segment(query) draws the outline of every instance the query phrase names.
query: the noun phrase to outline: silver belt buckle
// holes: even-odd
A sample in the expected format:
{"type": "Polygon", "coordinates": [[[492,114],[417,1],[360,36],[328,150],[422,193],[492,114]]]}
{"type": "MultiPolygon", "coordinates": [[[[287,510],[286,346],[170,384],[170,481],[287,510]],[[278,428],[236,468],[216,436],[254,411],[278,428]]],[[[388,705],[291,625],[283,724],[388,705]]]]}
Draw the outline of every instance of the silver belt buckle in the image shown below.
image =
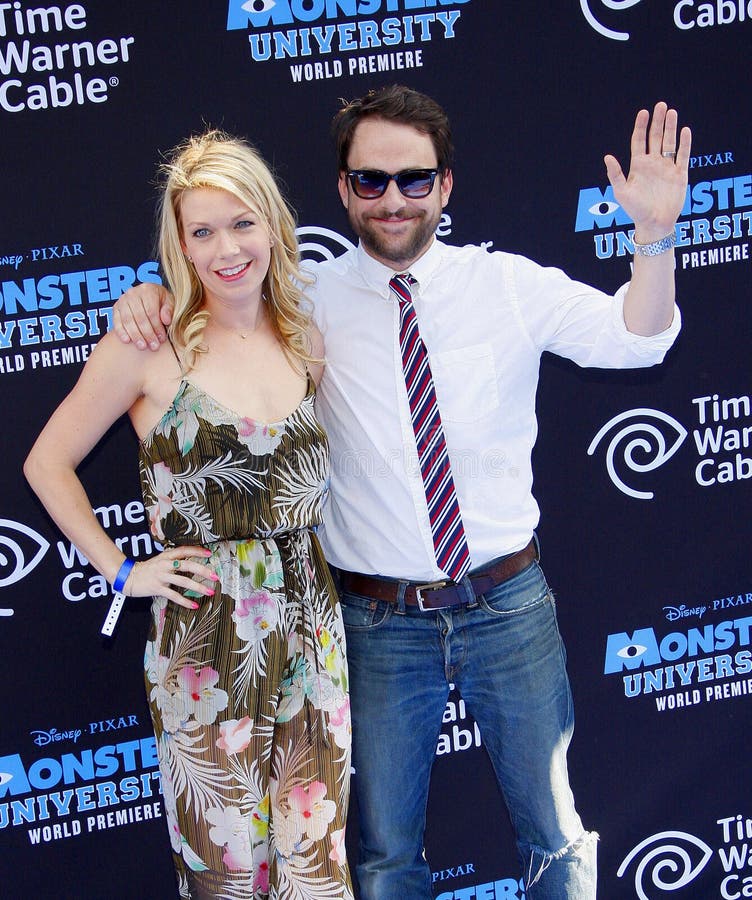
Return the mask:
{"type": "Polygon", "coordinates": [[[422,592],[425,590],[433,590],[442,588],[446,586],[448,582],[445,580],[443,581],[439,581],[417,585],[415,587],[417,605],[422,612],[445,608],[445,606],[439,607],[431,607],[427,609],[423,605],[423,599],[422,592]]]}

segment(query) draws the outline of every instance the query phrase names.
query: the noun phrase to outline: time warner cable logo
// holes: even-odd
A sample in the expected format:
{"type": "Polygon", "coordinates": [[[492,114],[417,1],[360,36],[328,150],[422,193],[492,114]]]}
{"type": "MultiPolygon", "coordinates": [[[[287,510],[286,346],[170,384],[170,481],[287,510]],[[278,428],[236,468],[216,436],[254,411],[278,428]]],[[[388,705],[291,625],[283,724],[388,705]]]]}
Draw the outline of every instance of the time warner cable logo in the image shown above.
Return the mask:
{"type": "Polygon", "coordinates": [[[310,226],[299,226],[296,230],[301,258],[307,261],[320,262],[333,259],[354,248],[353,243],[335,231],[325,227],[312,225],[310,226]]]}
{"type": "MultiPolygon", "coordinates": [[[[49,549],[49,542],[34,530],[23,524],[9,519],[0,519],[0,588],[9,586],[21,580],[35,568],[49,549]]],[[[0,617],[13,616],[14,609],[0,608],[0,617]]]]}
{"type": "Polygon", "coordinates": [[[593,456],[599,444],[611,432],[611,436],[606,448],[606,466],[610,479],[621,492],[635,499],[649,500],[655,496],[652,491],[640,490],[627,484],[617,469],[625,469],[633,473],[641,474],[652,471],[663,465],[678,451],[688,434],[687,429],[673,417],[661,411],[648,408],[635,408],[616,415],[602,426],[589,445],[587,452],[589,456],[593,456]]]}
{"type": "MultiPolygon", "coordinates": [[[[580,5],[584,16],[586,20],[591,27],[604,37],[614,40],[624,41],[628,40],[630,36],[628,32],[617,31],[607,28],[598,21],[594,15],[590,7],[592,4],[593,0],[580,0],[580,5]]],[[[601,4],[611,10],[623,10],[638,4],[642,0],[600,0],[601,4]]]]}
{"type": "MultiPolygon", "coordinates": [[[[696,2],[696,0],[679,0],[673,5],[673,26],[680,31],[687,32],[697,27],[703,30],[708,28],[721,27],[752,21],[752,6],[748,0],[715,0],[715,2],[696,2]]],[[[641,0],[580,0],[580,6],[585,19],[592,28],[601,35],[612,40],[625,41],[630,39],[630,33],[623,31],[618,31],[607,27],[600,21],[602,11],[596,16],[591,8],[598,2],[604,7],[620,12],[641,2],[641,0]]]]}
{"type": "MultiPolygon", "coordinates": [[[[732,486],[752,479],[752,393],[726,397],[718,393],[711,393],[691,398],[692,415],[695,421],[691,429],[692,441],[686,441],[687,446],[694,444],[697,455],[694,465],[694,481],[702,489],[732,486]]],[[[600,445],[605,445],[606,468],[611,481],[623,493],[638,500],[651,500],[654,495],[652,491],[639,489],[635,484],[635,479],[658,468],[668,462],[684,444],[690,431],[666,412],[648,408],[636,408],[618,414],[601,427],[591,442],[586,453],[592,457],[600,445]]]]}
{"type": "Polygon", "coordinates": [[[704,841],[689,833],[677,831],[665,831],[650,836],[641,842],[631,850],[622,862],[617,872],[617,877],[623,878],[631,864],[635,863],[634,886],[638,900],[651,900],[658,895],[651,891],[652,886],[663,892],[679,890],[694,881],[707,865],[713,854],[712,850],[704,841]]]}

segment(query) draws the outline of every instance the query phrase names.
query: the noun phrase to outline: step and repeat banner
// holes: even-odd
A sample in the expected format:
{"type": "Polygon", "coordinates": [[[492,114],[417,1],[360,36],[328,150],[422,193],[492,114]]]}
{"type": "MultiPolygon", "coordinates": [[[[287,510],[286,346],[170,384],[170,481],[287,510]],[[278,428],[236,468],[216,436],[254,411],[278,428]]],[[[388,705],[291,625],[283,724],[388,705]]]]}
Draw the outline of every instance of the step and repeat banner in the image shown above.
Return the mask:
{"type": "MultiPolygon", "coordinates": [[[[505,4],[496,0],[278,0],[36,4],[17,0],[0,4],[0,104],[3,214],[0,224],[0,379],[3,485],[0,501],[0,889],[4,898],[168,898],[175,892],[160,779],[141,678],[149,603],[130,598],[112,638],[100,634],[112,589],[51,523],[22,479],[21,463],[48,415],[71,387],[97,340],[111,326],[112,304],[130,284],[160,279],[154,252],[155,171],[164,150],[208,124],[249,138],[273,165],[298,213],[303,254],[320,259],[338,255],[353,241],[339,200],[329,124],[340,103],[380,84],[402,82],[437,97],[452,118],[457,150],[454,193],[439,227],[443,240],[515,251],[613,292],[630,274],[632,226],[612,196],[602,159],[610,151],[626,165],[634,113],[665,98],[694,130],[690,185],[677,229],[676,269],[684,329],[663,366],[633,373],[584,370],[544,356],[539,397],[540,434],[534,460],[544,566],[557,599],[575,697],[578,724],[570,756],[572,780],[585,826],[600,833],[599,896],[610,899],[734,900],[752,896],[752,792],[748,761],[752,696],[752,574],[749,563],[752,438],[751,386],[752,107],[748,82],[752,20],[751,0],[561,0],[505,4]]],[[[427,851],[439,900],[523,900],[512,835],[478,729],[455,692],[446,708],[430,796],[427,851]]],[[[126,421],[114,427],[80,470],[97,517],[129,556],[155,552],[138,486],[135,439],[126,421]]]]}

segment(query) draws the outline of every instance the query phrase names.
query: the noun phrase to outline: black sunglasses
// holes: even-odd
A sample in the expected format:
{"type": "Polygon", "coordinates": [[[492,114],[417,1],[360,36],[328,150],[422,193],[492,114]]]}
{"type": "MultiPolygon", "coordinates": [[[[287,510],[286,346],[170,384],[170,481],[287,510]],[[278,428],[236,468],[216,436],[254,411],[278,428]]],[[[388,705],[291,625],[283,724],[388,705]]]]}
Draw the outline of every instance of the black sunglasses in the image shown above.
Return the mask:
{"type": "Polygon", "coordinates": [[[426,197],[431,193],[438,170],[439,169],[413,169],[401,171],[395,174],[391,174],[378,170],[352,170],[347,172],[347,177],[356,196],[362,199],[377,199],[385,193],[391,180],[394,180],[400,192],[405,196],[411,199],[418,199],[426,197]]]}

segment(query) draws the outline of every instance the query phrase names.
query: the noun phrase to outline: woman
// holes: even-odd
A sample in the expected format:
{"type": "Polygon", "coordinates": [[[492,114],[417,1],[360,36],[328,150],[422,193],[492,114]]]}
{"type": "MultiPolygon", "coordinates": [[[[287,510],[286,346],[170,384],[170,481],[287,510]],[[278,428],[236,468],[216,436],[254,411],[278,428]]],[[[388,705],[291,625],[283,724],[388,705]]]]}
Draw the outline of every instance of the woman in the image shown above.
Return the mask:
{"type": "Polygon", "coordinates": [[[212,131],[177,147],[166,166],[160,213],[160,258],[177,303],[168,341],[156,354],[145,354],[107,334],[99,343],[76,385],[42,431],[25,464],[26,477],[58,525],[115,588],[131,596],[153,595],[152,623],[145,654],[146,685],[158,747],[164,797],[181,897],[352,897],[344,847],[344,822],[349,785],[350,732],[343,630],[335,591],[314,532],[326,493],[328,454],[325,436],[313,413],[315,385],[322,372],[323,340],[303,309],[294,220],[264,162],[246,143],[212,131]],[[140,441],[138,466],[152,532],[166,549],[149,560],[127,560],[99,525],[75,469],[111,425],[126,410],[140,441]]]}

